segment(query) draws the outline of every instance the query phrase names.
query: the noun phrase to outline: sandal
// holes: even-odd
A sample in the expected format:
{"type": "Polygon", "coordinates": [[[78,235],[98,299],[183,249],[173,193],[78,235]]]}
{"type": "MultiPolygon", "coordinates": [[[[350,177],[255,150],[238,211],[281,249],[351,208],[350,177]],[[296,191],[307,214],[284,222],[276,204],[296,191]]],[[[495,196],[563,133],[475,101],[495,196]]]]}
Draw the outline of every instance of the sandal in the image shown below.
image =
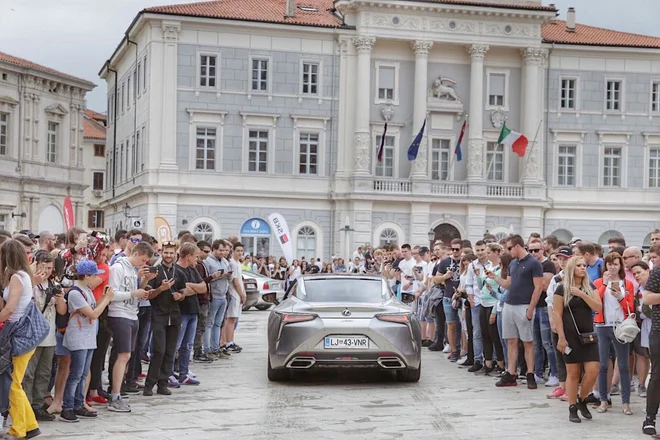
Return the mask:
{"type": "Polygon", "coordinates": [[[606,413],[608,411],[608,407],[606,406],[599,406],[596,408],[596,412],[599,413],[606,413]]]}
{"type": "Polygon", "coordinates": [[[622,408],[622,413],[625,415],[633,415],[633,413],[631,409],[628,409],[622,408]]]}

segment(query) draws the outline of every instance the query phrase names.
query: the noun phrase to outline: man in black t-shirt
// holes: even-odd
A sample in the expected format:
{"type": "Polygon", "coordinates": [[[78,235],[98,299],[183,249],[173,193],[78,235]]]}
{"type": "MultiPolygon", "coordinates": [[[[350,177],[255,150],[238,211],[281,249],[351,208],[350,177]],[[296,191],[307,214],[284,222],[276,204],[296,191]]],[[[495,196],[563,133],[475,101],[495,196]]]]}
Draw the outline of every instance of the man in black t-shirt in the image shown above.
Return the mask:
{"type": "MultiPolygon", "coordinates": [[[[447,338],[450,348],[452,354],[449,360],[456,362],[460,354],[461,326],[458,311],[452,307],[452,298],[460,283],[460,260],[462,249],[462,239],[454,239],[451,243],[451,255],[438,263],[433,270],[433,283],[444,285],[444,291],[442,307],[442,312],[436,308],[436,334],[440,336],[445,323],[447,324],[447,338]]],[[[432,352],[442,347],[443,341],[438,338],[429,348],[432,352]]]]}
{"type": "Polygon", "coordinates": [[[646,283],[643,295],[643,305],[652,306],[652,326],[649,341],[649,346],[651,358],[651,378],[647,390],[646,414],[646,419],[643,425],[643,433],[649,435],[656,435],[655,421],[660,403],[660,266],[653,269],[646,283]]]}

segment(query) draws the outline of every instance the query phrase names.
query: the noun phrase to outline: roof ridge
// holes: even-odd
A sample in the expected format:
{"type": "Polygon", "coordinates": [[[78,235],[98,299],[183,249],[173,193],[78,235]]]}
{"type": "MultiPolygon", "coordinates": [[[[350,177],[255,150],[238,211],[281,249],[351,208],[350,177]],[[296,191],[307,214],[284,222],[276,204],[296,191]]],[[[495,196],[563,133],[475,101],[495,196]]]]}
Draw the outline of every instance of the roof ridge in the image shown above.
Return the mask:
{"type": "MultiPolygon", "coordinates": [[[[577,27],[581,26],[608,32],[611,32],[633,36],[647,38],[656,38],[660,40],[660,36],[651,35],[624,31],[620,31],[615,29],[611,29],[582,23],[576,23],[576,31],[577,27]]],[[[566,23],[566,20],[557,19],[552,23],[547,23],[542,26],[559,24],[558,22],[566,23]]]]}

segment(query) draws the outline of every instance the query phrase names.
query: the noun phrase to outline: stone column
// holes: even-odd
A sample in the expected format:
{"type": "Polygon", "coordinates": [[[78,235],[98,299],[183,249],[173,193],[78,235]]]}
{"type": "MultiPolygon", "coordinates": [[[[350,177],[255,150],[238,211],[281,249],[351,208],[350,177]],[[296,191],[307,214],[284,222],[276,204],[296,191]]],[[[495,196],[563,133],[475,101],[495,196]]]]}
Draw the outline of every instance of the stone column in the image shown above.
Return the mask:
{"type": "MultiPolygon", "coordinates": [[[[411,43],[415,56],[414,106],[413,113],[413,125],[412,140],[416,137],[420,130],[427,116],[428,65],[428,54],[433,45],[432,41],[417,40],[411,43]]],[[[423,137],[420,144],[417,157],[413,163],[411,176],[415,179],[425,178],[428,177],[428,170],[427,163],[428,159],[427,144],[428,138],[426,134],[428,127],[428,122],[423,137]]]]}
{"type": "Polygon", "coordinates": [[[181,24],[178,22],[163,21],[162,26],[163,43],[162,94],[162,105],[161,109],[162,113],[161,126],[162,133],[159,169],[174,171],[178,169],[176,158],[176,111],[178,46],[179,34],[181,30],[181,24]]]}
{"type": "Polygon", "coordinates": [[[357,90],[355,104],[355,122],[354,155],[355,163],[354,174],[365,176],[370,174],[370,124],[369,119],[371,104],[371,86],[370,82],[371,70],[371,52],[376,40],[374,37],[360,35],[353,38],[353,44],[356,46],[358,54],[357,58],[356,85],[357,90]]]}
{"type": "Polygon", "coordinates": [[[523,122],[522,133],[528,138],[529,142],[526,154],[523,159],[523,183],[528,184],[533,184],[540,183],[540,155],[538,138],[537,136],[541,122],[542,114],[540,102],[539,86],[540,66],[547,55],[547,51],[540,48],[528,48],[521,50],[524,61],[524,91],[523,122]]]}
{"type": "Polygon", "coordinates": [[[484,68],[483,66],[485,55],[489,49],[488,45],[474,44],[467,49],[471,59],[470,91],[468,148],[468,166],[467,179],[469,186],[469,195],[481,195],[485,194],[484,157],[483,130],[483,105],[484,95],[483,91],[484,75],[484,68]]]}

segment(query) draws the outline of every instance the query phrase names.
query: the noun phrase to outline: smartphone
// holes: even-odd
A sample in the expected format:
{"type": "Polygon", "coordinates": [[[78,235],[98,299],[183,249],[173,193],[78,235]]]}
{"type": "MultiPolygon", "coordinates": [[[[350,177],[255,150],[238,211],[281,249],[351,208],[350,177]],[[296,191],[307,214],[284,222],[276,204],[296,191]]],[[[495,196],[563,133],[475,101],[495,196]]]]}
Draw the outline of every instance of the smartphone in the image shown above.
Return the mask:
{"type": "Polygon", "coordinates": [[[154,274],[158,272],[158,268],[155,266],[149,266],[148,268],[148,272],[154,274]]]}
{"type": "Polygon", "coordinates": [[[417,267],[416,269],[417,273],[422,274],[423,270],[423,267],[417,267]]]}
{"type": "Polygon", "coordinates": [[[564,350],[564,354],[569,355],[572,351],[572,350],[568,345],[564,350]]]}

